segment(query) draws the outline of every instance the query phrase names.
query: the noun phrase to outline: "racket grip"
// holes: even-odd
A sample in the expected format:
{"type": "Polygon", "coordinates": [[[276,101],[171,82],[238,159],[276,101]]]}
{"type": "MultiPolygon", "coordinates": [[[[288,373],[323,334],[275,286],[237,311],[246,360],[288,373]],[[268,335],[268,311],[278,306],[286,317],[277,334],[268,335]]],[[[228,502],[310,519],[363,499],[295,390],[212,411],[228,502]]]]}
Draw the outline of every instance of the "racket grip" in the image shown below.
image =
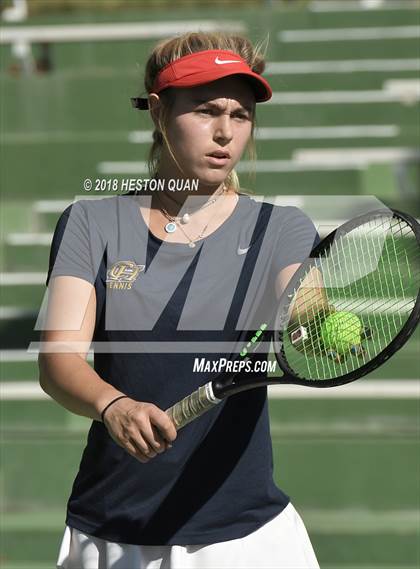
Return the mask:
{"type": "Polygon", "coordinates": [[[197,390],[174,405],[165,411],[173,422],[177,430],[180,429],[218,404],[221,400],[214,396],[211,382],[208,382],[197,390]]]}

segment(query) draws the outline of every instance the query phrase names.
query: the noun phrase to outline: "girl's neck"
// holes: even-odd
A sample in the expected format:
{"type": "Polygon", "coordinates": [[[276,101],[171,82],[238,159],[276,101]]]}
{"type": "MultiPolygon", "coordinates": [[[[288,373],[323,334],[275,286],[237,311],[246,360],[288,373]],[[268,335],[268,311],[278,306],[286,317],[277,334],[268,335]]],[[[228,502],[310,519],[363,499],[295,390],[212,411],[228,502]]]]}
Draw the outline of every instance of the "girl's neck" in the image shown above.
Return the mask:
{"type": "Polygon", "coordinates": [[[153,192],[152,207],[164,207],[171,215],[177,215],[180,210],[187,211],[194,211],[199,209],[206,205],[209,201],[235,193],[234,191],[230,191],[224,183],[212,186],[194,185],[185,179],[179,178],[180,181],[185,181],[185,184],[180,184],[177,186],[185,189],[175,190],[169,190],[169,179],[163,178],[158,172],[156,179],[165,179],[164,190],[153,192]]]}

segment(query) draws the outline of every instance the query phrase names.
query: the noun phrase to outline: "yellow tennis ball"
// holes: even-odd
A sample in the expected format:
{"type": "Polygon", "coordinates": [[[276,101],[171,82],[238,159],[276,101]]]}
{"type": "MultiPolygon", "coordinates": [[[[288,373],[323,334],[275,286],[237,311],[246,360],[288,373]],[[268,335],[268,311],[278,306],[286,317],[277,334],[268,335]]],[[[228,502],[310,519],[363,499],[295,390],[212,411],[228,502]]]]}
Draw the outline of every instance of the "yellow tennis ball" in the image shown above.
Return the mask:
{"type": "Polygon", "coordinates": [[[340,311],[332,314],[326,318],[321,327],[320,333],[323,344],[326,349],[331,349],[335,351],[339,354],[343,354],[348,353],[352,345],[359,345],[361,342],[362,324],[359,318],[350,312],[340,311]]]}

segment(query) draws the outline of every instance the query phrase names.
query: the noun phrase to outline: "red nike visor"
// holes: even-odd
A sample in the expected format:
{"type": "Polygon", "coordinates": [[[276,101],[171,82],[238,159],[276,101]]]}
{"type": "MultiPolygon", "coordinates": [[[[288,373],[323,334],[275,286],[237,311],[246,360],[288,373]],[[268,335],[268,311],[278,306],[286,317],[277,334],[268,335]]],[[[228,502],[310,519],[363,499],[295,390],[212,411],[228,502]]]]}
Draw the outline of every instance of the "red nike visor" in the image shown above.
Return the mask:
{"type": "MultiPolygon", "coordinates": [[[[256,102],[263,102],[271,99],[272,93],[270,85],[262,76],[252,71],[246,62],[234,52],[223,50],[207,50],[193,53],[180,58],[172,62],[163,68],[157,76],[151,91],[157,94],[169,87],[181,88],[202,85],[232,75],[240,75],[250,82],[255,94],[256,102]]],[[[143,110],[148,108],[148,99],[139,97],[131,98],[133,107],[143,110]]]]}

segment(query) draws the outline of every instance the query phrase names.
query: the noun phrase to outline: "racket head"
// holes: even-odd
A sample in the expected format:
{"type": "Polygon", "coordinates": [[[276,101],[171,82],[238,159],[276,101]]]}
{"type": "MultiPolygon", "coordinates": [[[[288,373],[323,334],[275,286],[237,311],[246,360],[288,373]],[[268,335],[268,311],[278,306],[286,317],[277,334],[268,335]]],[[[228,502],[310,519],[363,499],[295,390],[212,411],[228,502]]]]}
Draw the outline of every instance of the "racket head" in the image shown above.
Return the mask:
{"type": "Polygon", "coordinates": [[[420,316],[420,224],[411,216],[396,210],[381,209],[355,218],[340,226],[315,247],[307,261],[302,264],[294,275],[283,293],[275,319],[273,338],[273,346],[276,358],[284,376],[274,379],[273,383],[295,384],[321,388],[337,386],[351,382],[379,367],[407,342],[417,326],[420,316]],[[319,302],[310,311],[292,322],[291,317],[300,295],[310,300],[316,287],[305,286],[308,275],[315,270],[322,274],[324,292],[329,305],[335,306],[336,314],[321,311],[316,332],[308,324],[314,315],[319,302]],[[357,337],[357,322],[352,316],[356,316],[362,325],[359,344],[355,343],[347,354],[344,349],[357,337]],[[334,344],[334,325],[346,342],[334,344]],[[333,354],[338,349],[340,361],[333,354]],[[301,334],[301,346],[296,345],[301,334]],[[325,328],[328,317],[329,328],[325,328]]]}

